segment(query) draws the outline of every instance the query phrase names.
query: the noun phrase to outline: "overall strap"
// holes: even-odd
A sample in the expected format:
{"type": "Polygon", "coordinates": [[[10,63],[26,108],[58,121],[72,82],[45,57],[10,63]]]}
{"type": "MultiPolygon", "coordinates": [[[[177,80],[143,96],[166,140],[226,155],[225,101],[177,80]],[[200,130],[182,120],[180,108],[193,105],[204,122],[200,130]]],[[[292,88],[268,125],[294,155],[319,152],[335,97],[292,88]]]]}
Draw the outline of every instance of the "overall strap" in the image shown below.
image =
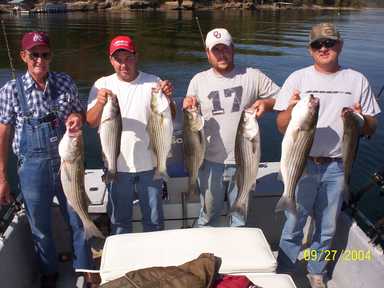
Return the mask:
{"type": "Polygon", "coordinates": [[[25,96],[25,94],[24,85],[22,80],[22,76],[18,76],[16,79],[16,85],[18,97],[20,104],[22,112],[22,114],[26,117],[32,116],[28,108],[27,100],[25,96]]]}
{"type": "Polygon", "coordinates": [[[57,105],[56,100],[58,97],[59,96],[56,84],[55,85],[56,79],[53,72],[52,74],[50,71],[49,76],[50,74],[51,78],[48,85],[49,85],[50,96],[49,105],[51,112],[57,112],[58,108],[57,105]]]}

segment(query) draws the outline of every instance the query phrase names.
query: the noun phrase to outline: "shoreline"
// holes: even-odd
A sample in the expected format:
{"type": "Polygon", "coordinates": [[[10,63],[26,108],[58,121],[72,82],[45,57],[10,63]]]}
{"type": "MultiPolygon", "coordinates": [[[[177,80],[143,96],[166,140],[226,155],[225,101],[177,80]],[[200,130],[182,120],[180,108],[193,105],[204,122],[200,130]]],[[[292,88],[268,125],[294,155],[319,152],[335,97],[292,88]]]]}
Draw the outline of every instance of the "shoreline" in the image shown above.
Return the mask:
{"type": "Polygon", "coordinates": [[[356,11],[371,8],[369,7],[338,7],[330,6],[308,5],[295,6],[292,4],[281,4],[269,5],[271,4],[257,5],[250,0],[246,0],[242,2],[235,2],[235,0],[223,3],[215,2],[204,4],[188,0],[179,5],[178,1],[168,1],[161,4],[156,0],[128,0],[126,1],[122,1],[113,5],[108,1],[103,2],[95,1],[94,2],[88,1],[69,2],[56,4],[52,4],[49,8],[44,9],[43,4],[39,2],[35,5],[26,6],[22,7],[10,4],[4,4],[0,5],[0,13],[20,14],[27,13],[61,13],[76,12],[80,11],[84,12],[93,11],[109,11],[113,12],[118,11],[128,11],[147,10],[166,11],[175,10],[186,11],[191,10],[196,11],[231,10],[270,10],[274,11],[303,10],[313,10],[318,11],[323,10],[346,11],[356,11]]]}

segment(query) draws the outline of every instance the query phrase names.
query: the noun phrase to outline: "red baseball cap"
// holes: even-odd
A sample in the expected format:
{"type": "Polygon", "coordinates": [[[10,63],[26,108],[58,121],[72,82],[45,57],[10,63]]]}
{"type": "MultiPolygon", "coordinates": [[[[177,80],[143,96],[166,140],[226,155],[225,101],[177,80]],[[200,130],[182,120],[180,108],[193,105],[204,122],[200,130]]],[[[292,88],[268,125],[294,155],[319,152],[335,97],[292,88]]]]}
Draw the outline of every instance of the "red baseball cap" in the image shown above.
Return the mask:
{"type": "Polygon", "coordinates": [[[115,51],[120,50],[125,50],[135,54],[136,51],[135,46],[133,40],[128,36],[118,36],[114,38],[111,41],[109,48],[109,55],[111,56],[115,51]]]}
{"type": "Polygon", "coordinates": [[[21,49],[24,50],[28,50],[36,46],[45,46],[50,47],[49,40],[47,33],[38,31],[33,31],[35,32],[28,32],[23,35],[21,42],[21,49]]]}

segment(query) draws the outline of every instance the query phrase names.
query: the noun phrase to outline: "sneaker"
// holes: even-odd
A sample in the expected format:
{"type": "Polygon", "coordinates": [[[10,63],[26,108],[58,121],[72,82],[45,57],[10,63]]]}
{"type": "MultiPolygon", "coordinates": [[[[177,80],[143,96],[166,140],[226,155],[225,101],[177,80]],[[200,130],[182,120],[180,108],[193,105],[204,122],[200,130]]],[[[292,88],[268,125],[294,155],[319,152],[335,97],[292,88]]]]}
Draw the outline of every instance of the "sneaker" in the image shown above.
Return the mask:
{"type": "Polygon", "coordinates": [[[327,287],[323,280],[323,275],[315,274],[307,274],[307,277],[310,283],[311,287],[312,288],[327,288],[327,287]]]}

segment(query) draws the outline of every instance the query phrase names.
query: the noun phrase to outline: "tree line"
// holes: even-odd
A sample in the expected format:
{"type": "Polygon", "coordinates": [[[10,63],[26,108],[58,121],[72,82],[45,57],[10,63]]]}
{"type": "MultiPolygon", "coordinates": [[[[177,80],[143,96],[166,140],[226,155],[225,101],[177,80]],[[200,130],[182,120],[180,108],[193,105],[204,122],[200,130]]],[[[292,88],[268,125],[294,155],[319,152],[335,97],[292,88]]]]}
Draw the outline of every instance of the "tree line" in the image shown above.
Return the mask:
{"type": "Polygon", "coordinates": [[[256,4],[264,5],[267,4],[271,4],[279,2],[286,2],[291,3],[298,6],[306,5],[310,6],[311,5],[327,6],[340,7],[358,7],[367,6],[371,1],[371,4],[376,4],[373,2],[384,2],[384,1],[380,0],[372,0],[368,1],[360,0],[255,0],[256,4]]]}

